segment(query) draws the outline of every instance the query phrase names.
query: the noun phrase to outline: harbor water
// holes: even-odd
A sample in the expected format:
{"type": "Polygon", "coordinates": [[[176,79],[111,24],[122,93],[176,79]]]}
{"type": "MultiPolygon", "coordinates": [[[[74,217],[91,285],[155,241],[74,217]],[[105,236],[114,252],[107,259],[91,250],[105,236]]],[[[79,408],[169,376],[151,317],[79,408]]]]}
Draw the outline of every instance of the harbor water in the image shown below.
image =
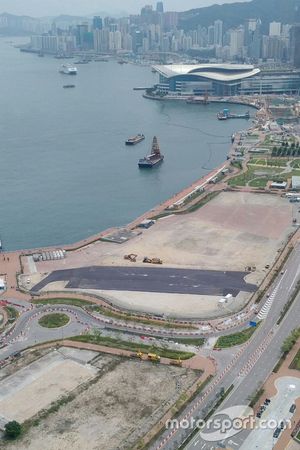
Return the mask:
{"type": "MultiPolygon", "coordinates": [[[[1,106],[0,111],[1,146],[0,150],[1,160],[0,195],[1,204],[0,223],[0,237],[6,250],[72,243],[112,226],[122,226],[192,183],[225,160],[229,150],[231,133],[251,126],[248,120],[217,121],[216,114],[225,105],[189,105],[182,102],[159,102],[143,99],[141,91],[134,91],[133,87],[153,85],[158,79],[149,68],[131,64],[120,65],[115,62],[94,62],[78,66],[78,76],[63,75],[58,72],[61,61],[47,56],[40,58],[34,54],[21,53],[7,38],[0,38],[0,56],[1,60],[0,83],[1,106]],[[161,151],[165,158],[162,164],[152,170],[138,170],[138,160],[149,153],[154,134],[158,137],[161,151]],[[147,139],[135,146],[125,146],[125,139],[138,133],[144,133],[147,139]],[[76,84],[74,89],[62,89],[68,83],[76,84]]],[[[235,105],[229,108],[233,113],[243,113],[249,108],[235,105]]],[[[12,39],[15,45],[20,42],[20,38],[12,39]]]]}

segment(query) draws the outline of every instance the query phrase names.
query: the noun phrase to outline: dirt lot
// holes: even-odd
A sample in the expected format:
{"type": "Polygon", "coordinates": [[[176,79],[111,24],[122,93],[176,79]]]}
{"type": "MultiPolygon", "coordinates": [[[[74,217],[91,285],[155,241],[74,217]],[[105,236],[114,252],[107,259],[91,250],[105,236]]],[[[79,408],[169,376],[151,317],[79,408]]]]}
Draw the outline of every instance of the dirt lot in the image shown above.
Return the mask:
{"type": "MultiPolygon", "coordinates": [[[[246,266],[256,266],[256,271],[247,276],[247,282],[257,284],[261,282],[266,274],[265,266],[272,263],[276,257],[278,249],[282,247],[288,236],[294,229],[292,225],[293,208],[287,199],[275,195],[234,192],[223,192],[204,206],[192,214],[171,216],[160,220],[152,227],[123,245],[100,242],[68,254],[66,259],[62,261],[37,262],[37,273],[30,275],[31,286],[35,285],[49,272],[60,269],[97,265],[121,266],[119,265],[143,266],[142,260],[144,256],[162,258],[165,267],[201,269],[229,271],[244,271],[246,266]],[[135,253],[139,257],[135,264],[124,260],[124,254],[135,253]]],[[[101,295],[115,303],[126,308],[176,316],[207,318],[220,315],[218,304],[219,298],[194,295],[179,295],[102,291],[98,291],[101,295]]],[[[238,299],[228,306],[230,312],[239,310],[250,296],[241,292],[238,299]]],[[[65,282],[48,284],[46,290],[63,290],[65,282]]],[[[30,268],[25,259],[25,267],[30,268]]],[[[25,275],[24,280],[29,277],[25,275]]]]}
{"type": "Polygon", "coordinates": [[[140,439],[172,404],[178,399],[182,392],[196,380],[197,375],[194,371],[132,360],[132,361],[110,356],[101,355],[95,364],[100,372],[86,390],[78,394],[76,398],[45,419],[41,419],[38,425],[31,428],[21,441],[8,445],[8,449],[31,450],[74,450],[91,449],[99,450],[132,449],[133,443],[140,439]]]}
{"type": "Polygon", "coordinates": [[[159,220],[155,225],[138,236],[122,245],[102,242],[91,245],[75,252],[69,253],[66,259],[61,261],[49,261],[37,263],[37,271],[43,273],[59,269],[96,265],[134,265],[122,259],[124,255],[130,253],[138,253],[138,260],[136,264],[141,265],[143,256],[153,257],[157,256],[161,258],[167,266],[222,270],[244,270],[246,265],[254,265],[260,269],[275,256],[278,247],[292,229],[292,207],[288,200],[274,195],[232,192],[224,192],[196,212],[186,215],[173,216],[159,220]]]}

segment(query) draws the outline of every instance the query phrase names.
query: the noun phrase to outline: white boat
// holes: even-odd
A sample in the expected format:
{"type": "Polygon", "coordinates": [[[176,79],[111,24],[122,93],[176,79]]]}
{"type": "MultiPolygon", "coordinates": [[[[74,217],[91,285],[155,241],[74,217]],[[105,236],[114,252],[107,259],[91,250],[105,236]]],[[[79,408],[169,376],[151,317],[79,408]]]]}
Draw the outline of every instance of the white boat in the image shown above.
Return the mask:
{"type": "Polygon", "coordinates": [[[74,66],[69,64],[65,64],[61,66],[59,72],[63,74],[72,75],[77,75],[77,68],[74,66]]]}

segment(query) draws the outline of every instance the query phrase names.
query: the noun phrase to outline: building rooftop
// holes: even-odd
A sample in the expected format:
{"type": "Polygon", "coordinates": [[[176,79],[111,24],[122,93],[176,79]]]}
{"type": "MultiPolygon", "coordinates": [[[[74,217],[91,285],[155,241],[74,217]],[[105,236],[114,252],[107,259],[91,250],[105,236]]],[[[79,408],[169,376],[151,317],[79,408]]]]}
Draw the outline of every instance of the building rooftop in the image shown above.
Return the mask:
{"type": "Polygon", "coordinates": [[[260,69],[256,68],[252,65],[238,64],[197,64],[195,65],[175,64],[173,65],[158,65],[153,67],[159,74],[167,78],[184,75],[192,75],[216,81],[234,81],[250,77],[260,73],[260,69]]]}

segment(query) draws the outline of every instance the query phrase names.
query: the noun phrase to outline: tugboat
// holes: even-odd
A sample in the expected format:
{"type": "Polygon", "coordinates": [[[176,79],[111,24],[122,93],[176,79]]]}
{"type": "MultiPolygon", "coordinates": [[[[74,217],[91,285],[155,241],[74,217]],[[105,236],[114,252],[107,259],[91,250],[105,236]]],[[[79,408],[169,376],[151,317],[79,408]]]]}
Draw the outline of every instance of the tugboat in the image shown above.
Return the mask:
{"type": "Polygon", "coordinates": [[[152,146],[151,154],[146,156],[143,158],[139,160],[138,164],[139,168],[151,168],[160,163],[164,160],[164,155],[161,154],[157,138],[158,137],[154,136],[152,146]]]}
{"type": "Polygon", "coordinates": [[[125,144],[128,145],[135,145],[140,142],[144,140],[145,138],[146,137],[142,134],[137,134],[136,136],[130,137],[125,141],[125,144]]]}

